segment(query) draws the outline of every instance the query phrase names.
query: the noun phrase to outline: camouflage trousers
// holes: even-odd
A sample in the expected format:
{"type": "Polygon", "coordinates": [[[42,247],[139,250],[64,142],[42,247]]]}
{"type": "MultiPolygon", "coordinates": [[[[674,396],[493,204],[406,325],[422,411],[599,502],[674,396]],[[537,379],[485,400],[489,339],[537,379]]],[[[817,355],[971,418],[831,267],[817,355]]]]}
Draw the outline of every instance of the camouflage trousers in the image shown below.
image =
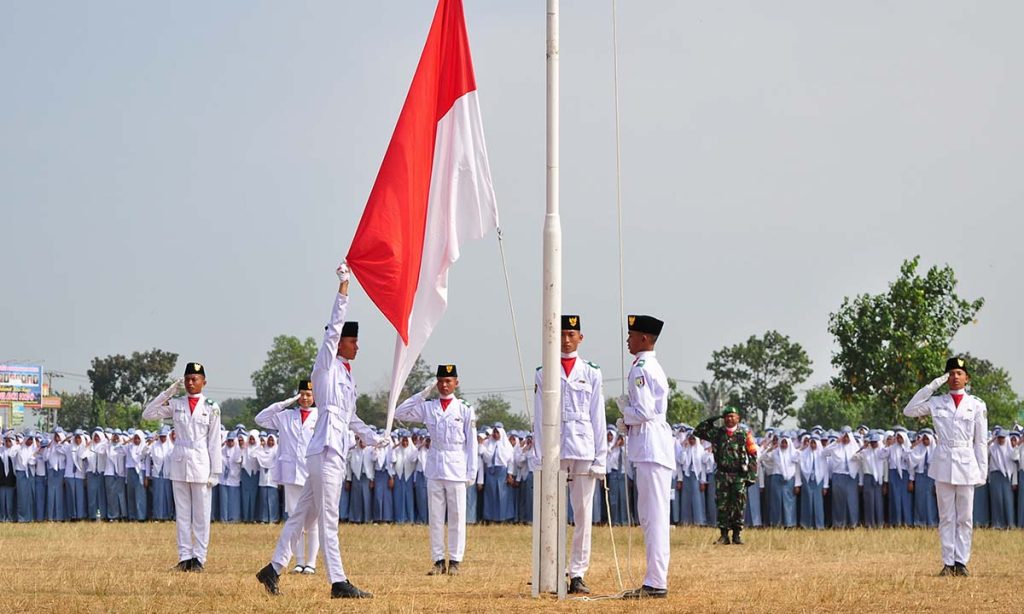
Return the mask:
{"type": "Polygon", "coordinates": [[[716,474],[717,524],[720,529],[742,529],[744,521],[744,513],[747,495],[747,485],[742,476],[734,474],[726,474],[719,470],[716,474]]]}

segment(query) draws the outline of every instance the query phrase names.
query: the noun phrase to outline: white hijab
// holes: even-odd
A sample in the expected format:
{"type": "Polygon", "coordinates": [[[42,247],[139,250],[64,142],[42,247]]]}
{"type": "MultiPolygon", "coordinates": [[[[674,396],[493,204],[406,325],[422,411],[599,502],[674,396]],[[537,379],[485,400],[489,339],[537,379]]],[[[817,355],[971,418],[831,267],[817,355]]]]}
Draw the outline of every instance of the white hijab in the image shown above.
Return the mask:
{"type": "Polygon", "coordinates": [[[770,463],[774,471],[781,475],[786,481],[795,477],[796,465],[798,459],[794,449],[792,440],[788,437],[780,437],[778,446],[769,453],[770,463]],[[786,442],[785,450],[782,446],[782,442],[786,442]]]}

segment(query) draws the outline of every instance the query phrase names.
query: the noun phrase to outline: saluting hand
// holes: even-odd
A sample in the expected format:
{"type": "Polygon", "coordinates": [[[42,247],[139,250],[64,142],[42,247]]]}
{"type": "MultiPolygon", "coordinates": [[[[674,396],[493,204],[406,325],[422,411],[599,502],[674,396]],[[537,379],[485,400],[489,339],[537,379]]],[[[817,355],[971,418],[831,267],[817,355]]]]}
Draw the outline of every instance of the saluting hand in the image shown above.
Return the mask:
{"type": "Polygon", "coordinates": [[[342,261],[336,269],[336,273],[338,277],[340,283],[345,283],[349,281],[350,277],[350,270],[345,261],[342,261]]]}
{"type": "Polygon", "coordinates": [[[420,393],[423,398],[427,398],[437,389],[437,385],[436,380],[431,380],[423,389],[420,393]]]}
{"type": "Polygon", "coordinates": [[[944,373],[944,374],[934,379],[929,385],[931,389],[936,390],[948,381],[949,375],[948,373],[944,373]]]}

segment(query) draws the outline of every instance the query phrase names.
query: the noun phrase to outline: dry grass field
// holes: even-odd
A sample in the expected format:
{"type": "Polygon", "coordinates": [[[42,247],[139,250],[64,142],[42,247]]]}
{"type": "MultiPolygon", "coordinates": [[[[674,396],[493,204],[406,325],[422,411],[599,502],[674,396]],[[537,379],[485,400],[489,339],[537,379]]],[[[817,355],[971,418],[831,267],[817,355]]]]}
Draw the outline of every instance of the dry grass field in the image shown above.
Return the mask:
{"type": "MultiPolygon", "coordinates": [[[[533,599],[529,590],[531,532],[528,527],[470,527],[466,560],[460,577],[426,577],[429,562],[426,527],[343,525],[340,532],[346,570],[356,585],[375,594],[374,600],[359,602],[331,600],[322,567],[316,576],[283,576],[281,596],[269,597],[253,577],[271,554],[279,526],[214,525],[207,571],[201,575],[172,572],[176,559],[173,524],[0,524],[0,589],[7,612],[226,612],[249,611],[298,612],[352,611],[379,612],[613,612],[642,610],[668,612],[803,612],[807,611],[1024,612],[1024,531],[976,531],[971,578],[939,578],[938,539],[936,530],[814,531],[748,530],[746,546],[714,546],[715,530],[678,528],[673,531],[670,596],[668,600],[636,602],[533,599]]],[[[586,578],[596,594],[618,592],[608,528],[596,527],[591,570],[586,578]]],[[[631,569],[627,569],[627,528],[616,528],[616,539],[626,587],[639,584],[643,567],[642,535],[634,528],[631,569]]]]}

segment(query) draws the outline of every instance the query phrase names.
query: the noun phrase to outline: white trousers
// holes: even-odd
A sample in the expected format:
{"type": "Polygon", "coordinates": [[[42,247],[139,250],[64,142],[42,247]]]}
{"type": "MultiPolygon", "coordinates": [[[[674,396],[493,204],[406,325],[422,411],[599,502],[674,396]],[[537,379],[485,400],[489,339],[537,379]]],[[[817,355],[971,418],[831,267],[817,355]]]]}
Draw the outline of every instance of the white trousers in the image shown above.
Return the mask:
{"type": "Polygon", "coordinates": [[[466,483],[462,481],[454,481],[430,479],[427,484],[431,557],[434,562],[445,559],[445,550],[444,527],[447,516],[449,560],[461,562],[464,555],[466,539],[466,483]]]}
{"type": "Polygon", "coordinates": [[[975,485],[956,485],[936,481],[935,485],[937,498],[939,521],[939,531],[943,564],[952,565],[958,562],[966,565],[970,560],[973,528],[973,509],[975,485]]]}
{"type": "Polygon", "coordinates": [[[193,483],[174,480],[172,484],[175,512],[179,561],[183,561],[196,558],[202,563],[206,563],[210,533],[211,501],[211,488],[205,483],[193,483]]]}
{"type": "Polygon", "coordinates": [[[304,529],[309,535],[315,524],[318,530],[329,582],[333,584],[347,579],[342,565],[338,534],[339,506],[340,495],[345,476],[345,461],[334,449],[326,448],[323,453],[307,457],[308,476],[293,513],[289,517],[280,534],[271,562],[278,573],[287,568],[293,553],[293,544],[304,529]]]}
{"type": "Polygon", "coordinates": [[[647,568],[643,584],[653,588],[668,589],[667,577],[670,555],[670,507],[671,485],[673,470],[654,463],[638,462],[635,466],[637,490],[637,512],[640,525],[644,535],[647,568]]]}
{"type": "Polygon", "coordinates": [[[577,577],[583,577],[589,567],[592,536],[592,524],[594,495],[596,480],[586,474],[590,471],[591,461],[562,459],[560,468],[570,474],[569,495],[574,517],[574,527],[569,572],[570,578],[577,577]]]}
{"type": "MultiPolygon", "coordinates": [[[[319,550],[319,536],[318,523],[314,522],[310,528],[303,527],[302,531],[295,535],[292,545],[292,551],[295,557],[297,565],[316,567],[316,561],[319,550]],[[305,537],[305,543],[302,542],[305,537]]],[[[290,518],[294,513],[304,486],[292,484],[285,484],[285,510],[290,518]]]]}

